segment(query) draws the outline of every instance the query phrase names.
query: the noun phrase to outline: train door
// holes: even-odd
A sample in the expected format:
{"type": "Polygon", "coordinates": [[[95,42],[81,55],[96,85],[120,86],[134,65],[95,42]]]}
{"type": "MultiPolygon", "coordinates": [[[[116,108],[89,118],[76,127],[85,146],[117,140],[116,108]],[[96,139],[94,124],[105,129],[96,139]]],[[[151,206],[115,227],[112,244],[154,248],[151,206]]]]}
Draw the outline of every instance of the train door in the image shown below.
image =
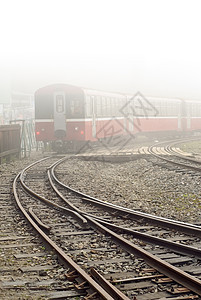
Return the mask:
{"type": "Polygon", "coordinates": [[[54,93],[54,133],[56,137],[61,139],[65,137],[66,135],[66,109],[65,96],[64,92],[58,92],[54,93]]]}
{"type": "Polygon", "coordinates": [[[92,137],[95,138],[96,138],[96,104],[95,97],[93,96],[91,96],[91,100],[92,112],[92,137]]]}

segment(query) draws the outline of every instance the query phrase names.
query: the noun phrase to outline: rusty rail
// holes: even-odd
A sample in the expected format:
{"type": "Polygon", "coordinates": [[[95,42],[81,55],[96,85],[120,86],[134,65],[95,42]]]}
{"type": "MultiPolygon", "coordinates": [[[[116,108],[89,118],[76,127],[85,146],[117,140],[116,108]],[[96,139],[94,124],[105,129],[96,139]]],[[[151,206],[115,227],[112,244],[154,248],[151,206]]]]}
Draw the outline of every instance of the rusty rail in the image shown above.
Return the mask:
{"type": "MultiPolygon", "coordinates": [[[[161,259],[129,241],[128,241],[121,236],[109,229],[104,226],[98,222],[94,219],[86,215],[84,215],[90,227],[108,236],[110,236],[113,241],[120,245],[123,249],[132,254],[142,258],[149,265],[161,273],[167,276],[183,286],[201,296],[201,281],[176,267],[161,259]]],[[[95,276],[99,284],[104,287],[105,293],[111,293],[110,286],[105,290],[105,283],[101,283],[101,279],[95,276]]],[[[117,292],[112,289],[112,296],[117,292]]],[[[21,185],[23,182],[23,176],[21,176],[21,185]]],[[[115,299],[122,299],[120,298],[112,298],[115,299]]],[[[38,198],[37,194],[34,196],[38,198]]],[[[33,195],[33,191],[30,193],[33,195]]],[[[24,168],[23,172],[26,170],[24,168]]],[[[24,186],[26,184],[23,184],[23,188],[24,186]]]]}
{"type": "MultiPolygon", "coordinates": [[[[142,258],[149,265],[161,273],[172,279],[186,288],[192,291],[201,296],[201,280],[183,271],[167,262],[152,254],[140,247],[127,240],[98,222],[94,219],[84,214],[84,217],[87,221],[90,227],[108,236],[115,242],[120,245],[123,249],[132,254],[142,258]]],[[[102,290],[108,295],[107,293],[111,293],[109,297],[113,296],[117,291],[113,289],[111,292],[111,284],[106,290],[105,287],[106,281],[102,282],[102,279],[96,273],[96,279],[101,286],[104,286],[104,288],[95,289],[91,281],[90,284],[96,292],[100,293],[100,292],[99,289],[102,290]]],[[[23,187],[27,185],[22,183],[25,176],[25,171],[33,165],[37,163],[37,162],[29,166],[22,171],[21,176],[19,174],[16,178],[13,187],[14,192],[17,203],[20,201],[17,196],[16,189],[15,185],[18,177],[20,177],[21,184],[23,184],[23,187]]],[[[31,194],[38,198],[38,195],[36,194],[28,188],[27,191],[31,192],[31,194]]],[[[77,267],[74,266],[74,272],[76,269],[76,273],[81,273],[77,271],[77,267]]],[[[46,235],[46,241],[50,239],[46,235]]],[[[48,167],[48,172],[50,176],[50,170],[48,167]]],[[[58,254],[61,255],[60,251],[57,250],[58,254]]],[[[82,273],[82,280],[84,280],[84,277],[82,273]]],[[[85,284],[85,281],[80,284],[82,285],[85,284]]],[[[111,298],[114,299],[123,299],[121,298],[111,298]]],[[[42,236],[45,237],[45,235],[43,232],[42,236]]],[[[19,203],[18,205],[20,208],[21,204],[19,203]]],[[[69,260],[67,265],[70,265],[69,260]]],[[[64,209],[63,206],[59,208],[64,209]]],[[[51,171],[53,167],[55,167],[51,166],[51,171]]],[[[85,280],[89,282],[89,279],[85,280]]],[[[103,297],[102,293],[100,297],[103,297]]],[[[81,212],[79,209],[79,213],[81,212]]],[[[91,297],[91,295],[87,298],[91,297]]]]}
{"type": "MultiPolygon", "coordinates": [[[[29,215],[22,205],[18,196],[17,189],[17,182],[20,177],[21,173],[19,173],[15,178],[13,184],[13,192],[17,205],[27,220],[34,228],[37,232],[42,238],[55,252],[61,260],[63,264],[69,268],[69,272],[65,274],[67,278],[70,282],[75,280],[79,283],[74,285],[78,289],[85,289],[87,296],[83,299],[91,299],[95,298],[105,300],[112,300],[116,299],[121,300],[129,300],[123,293],[119,292],[114,288],[112,290],[110,282],[105,280],[104,287],[97,282],[81,268],[52,240],[48,236],[37,224],[29,215]],[[114,292],[119,297],[113,298],[114,292]]],[[[34,195],[37,197],[37,194],[34,195]]],[[[33,195],[33,193],[30,194],[33,195]]]]}

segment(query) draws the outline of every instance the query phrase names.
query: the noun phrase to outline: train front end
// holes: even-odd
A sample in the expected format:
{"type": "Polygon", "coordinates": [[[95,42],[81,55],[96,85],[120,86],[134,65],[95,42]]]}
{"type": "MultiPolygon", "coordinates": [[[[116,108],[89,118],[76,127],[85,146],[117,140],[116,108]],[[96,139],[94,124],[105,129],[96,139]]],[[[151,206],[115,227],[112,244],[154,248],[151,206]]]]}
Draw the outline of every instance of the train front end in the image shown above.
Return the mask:
{"type": "Polygon", "coordinates": [[[83,89],[63,84],[56,84],[58,85],[53,85],[42,88],[36,91],[35,96],[35,133],[37,142],[43,142],[45,148],[49,148],[55,151],[60,151],[64,152],[73,151],[77,151],[85,144],[85,120],[84,97],[83,89]]]}

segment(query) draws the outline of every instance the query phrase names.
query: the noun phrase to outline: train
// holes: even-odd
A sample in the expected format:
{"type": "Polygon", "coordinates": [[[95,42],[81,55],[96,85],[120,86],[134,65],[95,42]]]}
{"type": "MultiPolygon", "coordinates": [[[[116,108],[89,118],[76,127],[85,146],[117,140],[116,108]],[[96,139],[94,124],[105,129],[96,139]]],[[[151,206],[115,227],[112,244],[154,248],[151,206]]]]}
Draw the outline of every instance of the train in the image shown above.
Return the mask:
{"type": "Polygon", "coordinates": [[[132,138],[140,134],[147,135],[151,134],[163,136],[170,134],[181,135],[201,132],[201,101],[197,100],[185,100],[176,98],[146,97],[140,93],[132,94],[112,92],[107,92],[93,89],[89,89],[66,84],[53,84],[36,90],[34,99],[35,107],[35,134],[37,142],[42,142],[46,145],[50,145],[53,150],[61,147],[65,151],[69,150],[76,151],[92,143],[100,142],[107,143],[121,139],[132,138]]]}

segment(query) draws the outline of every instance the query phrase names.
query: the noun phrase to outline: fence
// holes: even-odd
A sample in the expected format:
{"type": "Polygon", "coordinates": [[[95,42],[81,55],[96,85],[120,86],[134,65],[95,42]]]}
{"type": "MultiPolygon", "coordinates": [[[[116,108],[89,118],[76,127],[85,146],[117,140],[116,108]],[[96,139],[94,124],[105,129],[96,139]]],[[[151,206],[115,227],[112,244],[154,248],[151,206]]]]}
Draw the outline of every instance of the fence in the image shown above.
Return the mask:
{"type": "Polygon", "coordinates": [[[13,120],[9,123],[12,123],[19,124],[21,128],[20,134],[21,138],[21,157],[25,157],[29,156],[33,148],[34,149],[35,149],[37,145],[36,146],[35,133],[35,124],[33,119],[23,120],[13,120]]]}
{"type": "Polygon", "coordinates": [[[4,161],[8,161],[12,158],[11,157],[15,156],[19,157],[20,155],[21,150],[21,146],[20,129],[21,131],[20,125],[16,125],[4,125],[0,126],[0,163],[2,163],[4,161]]]}

